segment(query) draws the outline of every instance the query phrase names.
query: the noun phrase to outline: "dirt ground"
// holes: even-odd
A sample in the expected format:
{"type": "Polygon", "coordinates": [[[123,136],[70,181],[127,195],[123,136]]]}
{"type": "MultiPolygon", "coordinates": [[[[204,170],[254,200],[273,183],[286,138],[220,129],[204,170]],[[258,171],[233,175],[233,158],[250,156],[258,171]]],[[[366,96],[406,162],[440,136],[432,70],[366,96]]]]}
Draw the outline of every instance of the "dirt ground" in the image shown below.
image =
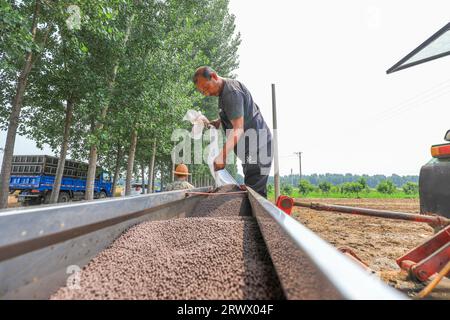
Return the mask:
{"type": "MultiPolygon", "coordinates": [[[[304,208],[294,207],[293,216],[325,240],[337,247],[348,247],[386,282],[390,285],[412,296],[422,289],[425,285],[409,280],[407,274],[401,271],[395,260],[423,242],[434,234],[432,228],[427,224],[362,216],[358,216],[320,211],[304,208]]],[[[304,202],[315,202],[349,206],[415,213],[419,213],[419,199],[299,199],[304,202]]],[[[431,297],[438,299],[450,299],[450,281],[444,278],[439,287],[434,290],[431,297]]]]}

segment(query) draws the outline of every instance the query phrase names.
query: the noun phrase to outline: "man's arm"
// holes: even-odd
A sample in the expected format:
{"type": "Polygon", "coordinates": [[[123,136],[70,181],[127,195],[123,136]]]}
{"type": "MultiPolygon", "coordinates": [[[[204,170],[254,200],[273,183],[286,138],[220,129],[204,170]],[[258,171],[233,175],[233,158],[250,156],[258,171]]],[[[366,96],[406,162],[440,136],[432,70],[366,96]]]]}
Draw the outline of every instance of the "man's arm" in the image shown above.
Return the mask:
{"type": "Polygon", "coordinates": [[[213,120],[208,123],[208,125],[212,125],[213,126],[217,129],[219,129],[221,125],[221,120],[219,119],[215,119],[217,120],[213,120]]]}
{"type": "Polygon", "coordinates": [[[227,156],[230,151],[232,151],[237,144],[240,138],[244,132],[244,118],[242,116],[230,121],[233,126],[233,128],[227,137],[226,142],[221,152],[216,158],[214,162],[214,170],[216,171],[224,169],[227,156]]]}

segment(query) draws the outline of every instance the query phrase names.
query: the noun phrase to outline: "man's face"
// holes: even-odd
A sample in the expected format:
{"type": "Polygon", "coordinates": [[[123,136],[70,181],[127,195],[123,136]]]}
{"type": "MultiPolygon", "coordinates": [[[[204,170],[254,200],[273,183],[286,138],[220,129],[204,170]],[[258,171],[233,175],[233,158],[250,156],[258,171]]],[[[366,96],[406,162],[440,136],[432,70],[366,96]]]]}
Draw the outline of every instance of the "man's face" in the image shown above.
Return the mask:
{"type": "Polygon", "coordinates": [[[197,80],[196,85],[197,88],[203,95],[208,96],[218,96],[219,86],[217,82],[212,76],[211,80],[207,80],[207,79],[203,77],[199,77],[197,80]]]}

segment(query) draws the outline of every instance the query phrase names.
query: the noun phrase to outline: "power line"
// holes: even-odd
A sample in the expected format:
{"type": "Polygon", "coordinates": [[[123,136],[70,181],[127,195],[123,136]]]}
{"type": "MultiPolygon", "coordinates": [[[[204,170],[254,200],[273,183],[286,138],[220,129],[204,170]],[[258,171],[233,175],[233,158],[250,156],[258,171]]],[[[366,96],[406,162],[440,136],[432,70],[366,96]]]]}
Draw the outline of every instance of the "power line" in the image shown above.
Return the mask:
{"type": "Polygon", "coordinates": [[[447,93],[450,89],[449,85],[450,79],[447,80],[435,86],[424,91],[417,95],[387,109],[375,116],[376,120],[385,120],[397,116],[397,115],[406,111],[412,106],[416,105],[418,103],[423,103],[424,101],[428,102],[433,100],[447,93]]]}
{"type": "Polygon", "coordinates": [[[419,107],[423,106],[430,102],[439,98],[449,93],[450,93],[450,88],[447,88],[447,90],[437,93],[436,94],[429,97],[424,97],[422,98],[424,99],[413,102],[394,112],[389,115],[385,116],[385,117],[380,119],[380,121],[384,121],[389,120],[398,116],[401,114],[416,108],[419,107]]]}

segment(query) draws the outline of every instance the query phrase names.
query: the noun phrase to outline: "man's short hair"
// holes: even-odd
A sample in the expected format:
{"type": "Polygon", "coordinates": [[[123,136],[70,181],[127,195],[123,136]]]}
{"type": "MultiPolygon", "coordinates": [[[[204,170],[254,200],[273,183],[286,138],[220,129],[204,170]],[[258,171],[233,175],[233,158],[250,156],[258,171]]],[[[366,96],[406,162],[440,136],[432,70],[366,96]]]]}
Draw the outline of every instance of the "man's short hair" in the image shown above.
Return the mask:
{"type": "Polygon", "coordinates": [[[216,73],[217,74],[215,70],[208,66],[202,66],[204,67],[199,67],[196,71],[193,77],[193,81],[195,85],[196,84],[200,76],[208,80],[208,81],[212,79],[211,78],[212,73],[216,73]]]}

